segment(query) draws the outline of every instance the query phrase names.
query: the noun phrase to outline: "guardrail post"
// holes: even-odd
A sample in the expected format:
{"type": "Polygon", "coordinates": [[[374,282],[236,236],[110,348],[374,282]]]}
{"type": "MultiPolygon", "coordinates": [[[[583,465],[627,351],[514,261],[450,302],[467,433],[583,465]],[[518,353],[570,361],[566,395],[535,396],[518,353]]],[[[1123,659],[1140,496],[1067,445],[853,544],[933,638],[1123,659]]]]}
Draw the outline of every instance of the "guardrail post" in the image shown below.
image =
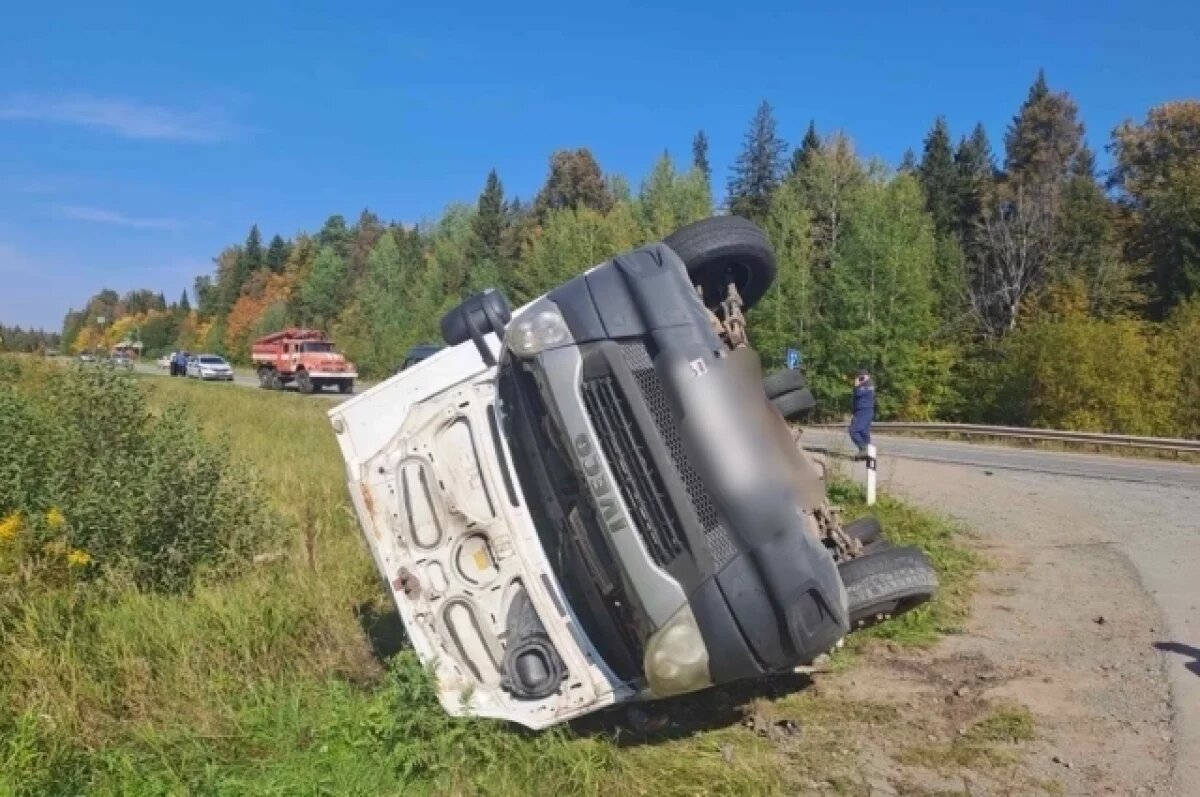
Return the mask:
{"type": "Polygon", "coordinates": [[[873,444],[868,444],[865,463],[866,469],[866,505],[873,506],[876,502],[877,450],[873,444]]]}

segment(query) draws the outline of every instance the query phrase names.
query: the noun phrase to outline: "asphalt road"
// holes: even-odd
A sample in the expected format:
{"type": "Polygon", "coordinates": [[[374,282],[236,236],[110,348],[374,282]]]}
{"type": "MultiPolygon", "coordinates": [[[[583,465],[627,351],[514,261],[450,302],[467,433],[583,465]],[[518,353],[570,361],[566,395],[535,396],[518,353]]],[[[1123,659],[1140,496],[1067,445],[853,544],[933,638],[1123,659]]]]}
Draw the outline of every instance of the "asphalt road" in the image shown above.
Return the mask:
{"type": "MultiPolygon", "coordinates": [[[[985,540],[1013,542],[1013,527],[1023,526],[1026,534],[1018,543],[1035,561],[1039,550],[1050,545],[1083,559],[1100,550],[1128,561],[1135,587],[1147,595],[1162,613],[1154,646],[1161,654],[1171,688],[1175,751],[1175,794],[1200,794],[1200,502],[1200,466],[1180,462],[1043,451],[989,445],[876,435],[879,490],[898,493],[947,515],[962,519],[985,540]]],[[[803,436],[804,445],[849,455],[852,447],[843,431],[810,429],[803,436]]],[[[855,466],[858,477],[863,475],[862,465],[855,466]]],[[[1115,584],[1109,594],[1120,594],[1115,584]]],[[[1112,606],[1094,613],[1114,611],[1112,606]]]]}
{"type": "MultiPolygon", "coordinates": [[[[240,369],[236,369],[233,383],[239,386],[260,389],[257,377],[240,369]]],[[[154,363],[140,362],[135,364],[136,372],[149,375],[166,376],[170,375],[167,370],[158,368],[154,363]]],[[[314,398],[330,400],[335,403],[340,403],[353,395],[343,395],[330,387],[313,396],[314,398]]],[[[355,382],[355,393],[363,392],[375,383],[361,382],[355,382]]],[[[283,387],[285,391],[296,392],[294,384],[283,387]]]]}

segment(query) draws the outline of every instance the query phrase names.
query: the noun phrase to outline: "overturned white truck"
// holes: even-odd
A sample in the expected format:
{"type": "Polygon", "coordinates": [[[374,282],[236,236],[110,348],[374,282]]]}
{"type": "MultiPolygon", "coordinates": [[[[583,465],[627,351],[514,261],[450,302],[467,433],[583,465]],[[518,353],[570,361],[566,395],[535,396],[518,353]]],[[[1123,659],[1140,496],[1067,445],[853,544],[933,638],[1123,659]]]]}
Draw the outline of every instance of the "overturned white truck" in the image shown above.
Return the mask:
{"type": "Polygon", "coordinates": [[[920,551],[889,546],[872,520],[843,525],[826,498],[822,473],[802,452],[785,418],[812,409],[812,397],[797,371],[762,377],[757,355],[746,343],[743,313],[765,294],[775,275],[774,253],[761,229],[738,217],[716,217],[686,227],[664,240],[602,263],[513,313],[497,291],[471,297],[442,320],[448,348],[330,411],[363,533],[419,655],[433,670],[444,709],[453,714],[502,718],[538,729],[624,701],[664,697],[795,668],[833,647],[854,626],[905,611],[929,599],[938,581],[920,551]]]}

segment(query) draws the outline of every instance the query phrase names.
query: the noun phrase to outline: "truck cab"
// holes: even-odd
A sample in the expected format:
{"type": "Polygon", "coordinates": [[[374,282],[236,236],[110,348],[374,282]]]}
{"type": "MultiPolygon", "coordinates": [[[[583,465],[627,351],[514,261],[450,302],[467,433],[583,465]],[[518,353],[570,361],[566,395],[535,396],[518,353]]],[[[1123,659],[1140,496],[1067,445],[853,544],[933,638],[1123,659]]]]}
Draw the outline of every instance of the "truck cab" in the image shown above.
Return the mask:
{"type": "Polygon", "coordinates": [[[494,291],[471,297],[442,320],[448,347],[330,412],[364,538],[420,657],[433,669],[442,705],[451,714],[503,718],[538,729],[618,703],[660,698],[795,668],[830,649],[863,617],[902,611],[930,597],[932,588],[883,597],[843,576],[843,564],[872,555],[842,527],[819,474],[764,391],[756,356],[746,343],[742,307],[762,297],[774,274],[774,255],[762,232],[745,220],[725,216],[600,264],[515,311],[494,291]]]}

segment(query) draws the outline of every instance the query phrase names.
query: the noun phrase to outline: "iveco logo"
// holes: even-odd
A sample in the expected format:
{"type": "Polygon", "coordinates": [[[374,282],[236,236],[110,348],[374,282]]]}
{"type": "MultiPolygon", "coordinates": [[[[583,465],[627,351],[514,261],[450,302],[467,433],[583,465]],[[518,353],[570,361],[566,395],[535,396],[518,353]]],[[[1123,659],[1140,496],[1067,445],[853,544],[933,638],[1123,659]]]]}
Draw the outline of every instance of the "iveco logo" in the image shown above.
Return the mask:
{"type": "Polygon", "coordinates": [[[580,434],[575,438],[574,445],[594,501],[602,521],[610,536],[627,529],[627,522],[621,511],[620,505],[605,474],[598,455],[591,442],[585,434],[580,434]]]}

